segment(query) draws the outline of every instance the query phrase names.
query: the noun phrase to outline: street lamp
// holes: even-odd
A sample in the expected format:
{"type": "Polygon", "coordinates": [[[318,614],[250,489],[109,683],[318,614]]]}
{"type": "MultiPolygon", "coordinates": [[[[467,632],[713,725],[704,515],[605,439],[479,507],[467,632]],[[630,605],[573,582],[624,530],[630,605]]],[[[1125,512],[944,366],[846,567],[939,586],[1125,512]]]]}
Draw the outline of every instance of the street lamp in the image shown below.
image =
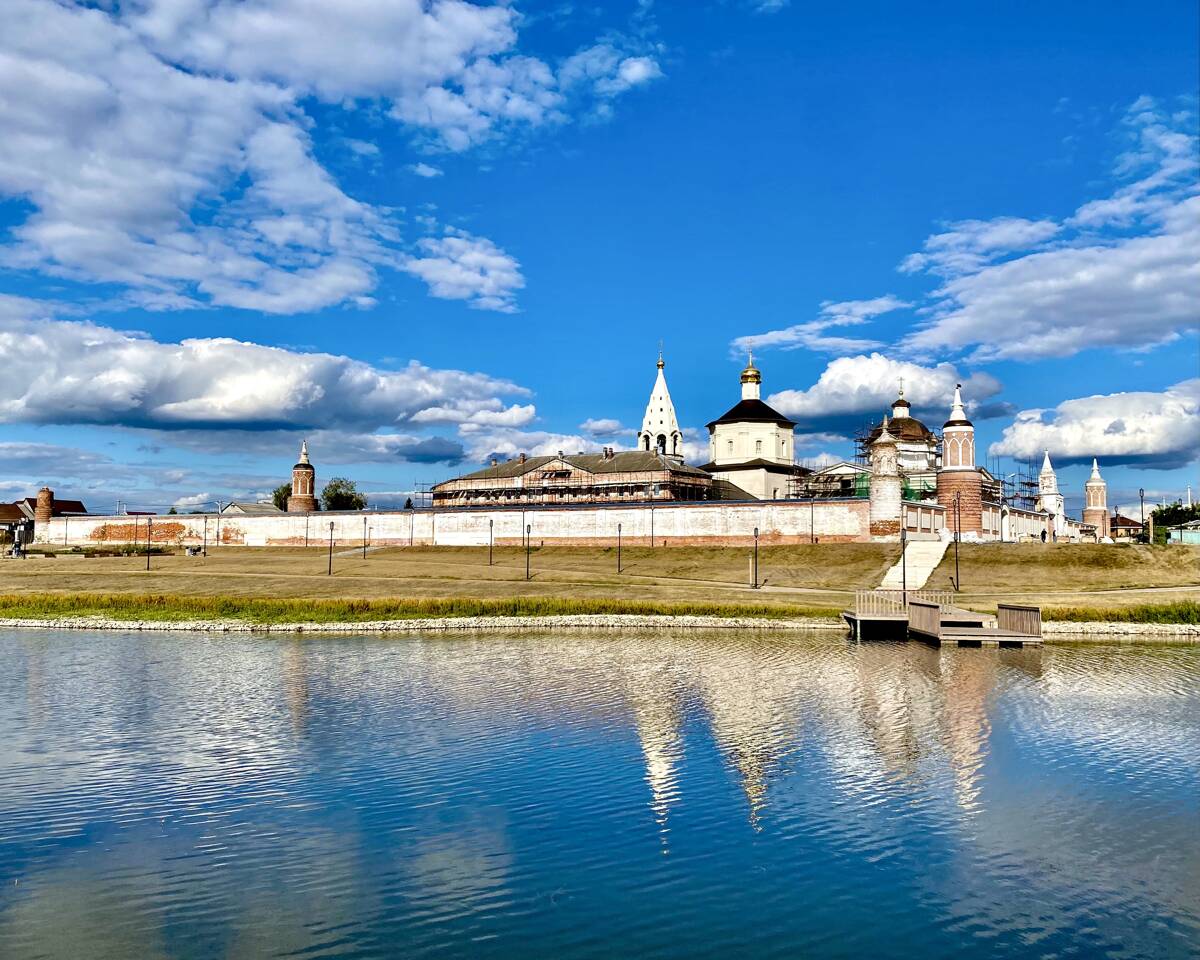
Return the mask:
{"type": "Polygon", "coordinates": [[[901,558],[902,574],[902,592],[905,605],[907,605],[907,594],[906,561],[907,531],[903,525],[900,533],[902,548],[901,558]]]}
{"type": "Polygon", "coordinates": [[[961,498],[961,494],[956,491],[954,499],[955,529],[955,576],[953,585],[956,592],[960,591],[961,583],[959,564],[959,545],[961,534],[961,514],[960,510],[961,498]]]}
{"type": "Polygon", "coordinates": [[[815,496],[810,499],[810,543],[815,545],[815,496]]]}
{"type": "Polygon", "coordinates": [[[362,555],[364,560],[366,559],[367,545],[367,525],[368,521],[365,515],[363,517],[363,526],[364,530],[363,539],[362,555]]]}
{"type": "Polygon", "coordinates": [[[759,528],[755,527],[753,532],[754,538],[753,571],[753,589],[759,589],[759,563],[758,559],[759,541],[759,528]]]}
{"type": "Polygon", "coordinates": [[[622,524],[618,522],[618,534],[617,567],[617,572],[622,573],[622,524]]]}
{"type": "Polygon", "coordinates": [[[488,562],[489,568],[493,563],[494,526],[494,518],[489,518],[489,558],[488,562]]]}
{"type": "Polygon", "coordinates": [[[304,544],[306,548],[309,544],[309,530],[310,512],[306,511],[305,516],[305,525],[304,544]]]}
{"type": "Polygon", "coordinates": [[[334,521],[329,521],[329,538],[328,561],[328,576],[332,575],[333,545],[334,541],[333,535],[334,529],[334,521]]]}
{"type": "Polygon", "coordinates": [[[530,561],[531,539],[531,524],[526,524],[526,581],[530,580],[530,561]]]}
{"type": "Polygon", "coordinates": [[[1139,488],[1140,509],[1141,515],[1141,536],[1145,540],[1146,532],[1145,528],[1146,526],[1144,506],[1145,494],[1144,488],[1139,488]]]}
{"type": "Polygon", "coordinates": [[[206,559],[207,555],[207,516],[203,516],[203,541],[202,554],[206,559]]]}
{"type": "Polygon", "coordinates": [[[147,516],[147,536],[146,559],[146,570],[150,572],[151,566],[150,556],[151,544],[152,517],[147,516]]]}

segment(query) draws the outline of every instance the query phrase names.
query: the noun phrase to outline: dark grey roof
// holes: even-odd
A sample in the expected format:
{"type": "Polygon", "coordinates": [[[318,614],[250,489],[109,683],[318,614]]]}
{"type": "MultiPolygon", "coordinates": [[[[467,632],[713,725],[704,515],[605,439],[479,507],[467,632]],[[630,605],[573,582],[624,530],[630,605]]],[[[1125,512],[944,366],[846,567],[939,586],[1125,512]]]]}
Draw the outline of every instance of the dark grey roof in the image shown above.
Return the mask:
{"type": "Polygon", "coordinates": [[[746,422],[756,422],[773,423],[788,427],[795,427],[796,423],[785,417],[759,399],[742,399],[722,416],[707,425],[709,429],[719,424],[746,422]]]}
{"type": "Polygon", "coordinates": [[[712,462],[703,465],[702,469],[708,472],[719,472],[767,468],[782,472],[787,472],[797,476],[805,476],[812,472],[809,468],[791,464],[781,463],[763,458],[755,458],[750,460],[727,464],[719,464],[712,462]]]}
{"type": "MultiPolygon", "coordinates": [[[[615,453],[607,460],[603,454],[586,454],[564,455],[561,459],[577,468],[593,474],[645,472],[665,470],[675,474],[694,476],[707,476],[705,471],[650,451],[624,451],[615,453]]],[[[464,480],[507,479],[525,475],[543,468],[547,465],[560,459],[556,456],[529,457],[525,461],[511,460],[454,479],[464,480]]]]}
{"type": "Polygon", "coordinates": [[[722,479],[714,478],[711,487],[710,499],[722,501],[739,501],[756,500],[756,497],[730,481],[722,479]]]}

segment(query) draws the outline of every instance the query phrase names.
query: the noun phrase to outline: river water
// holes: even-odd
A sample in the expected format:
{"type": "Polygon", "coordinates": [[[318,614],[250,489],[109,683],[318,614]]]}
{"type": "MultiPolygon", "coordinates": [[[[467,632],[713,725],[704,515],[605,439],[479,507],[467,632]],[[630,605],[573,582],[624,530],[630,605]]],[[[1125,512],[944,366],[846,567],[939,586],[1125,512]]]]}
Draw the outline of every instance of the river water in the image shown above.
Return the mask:
{"type": "Polygon", "coordinates": [[[935,650],[916,644],[854,644],[839,635],[591,634],[311,638],[0,631],[0,958],[315,957],[1179,957],[1200,955],[1200,648],[1192,646],[1055,645],[1039,651],[935,650]]]}

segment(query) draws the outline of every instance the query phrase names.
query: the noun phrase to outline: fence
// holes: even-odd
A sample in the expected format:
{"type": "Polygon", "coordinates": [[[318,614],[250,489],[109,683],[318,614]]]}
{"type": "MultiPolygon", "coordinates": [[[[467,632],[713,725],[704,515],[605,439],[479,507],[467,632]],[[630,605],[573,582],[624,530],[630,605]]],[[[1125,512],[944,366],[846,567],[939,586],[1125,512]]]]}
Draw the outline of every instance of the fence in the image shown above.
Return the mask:
{"type": "Polygon", "coordinates": [[[884,616],[905,616],[908,604],[918,601],[950,606],[954,594],[947,591],[910,590],[906,592],[902,590],[878,590],[855,591],[855,612],[859,617],[884,616]]]}
{"type": "Polygon", "coordinates": [[[940,639],[941,633],[941,605],[937,603],[914,600],[908,604],[909,624],[909,631],[940,639]]]}
{"type": "Polygon", "coordinates": [[[997,624],[999,630],[1018,634],[1024,636],[1035,636],[1040,637],[1042,633],[1041,607],[999,604],[997,608],[997,624]]]}

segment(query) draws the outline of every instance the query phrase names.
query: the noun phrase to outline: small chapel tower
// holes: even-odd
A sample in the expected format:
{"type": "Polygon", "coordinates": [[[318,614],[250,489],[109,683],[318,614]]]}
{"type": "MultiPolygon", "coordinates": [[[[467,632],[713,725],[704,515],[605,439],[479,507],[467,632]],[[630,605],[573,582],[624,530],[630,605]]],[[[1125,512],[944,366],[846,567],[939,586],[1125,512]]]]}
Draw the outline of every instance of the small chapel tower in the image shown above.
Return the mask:
{"type": "Polygon", "coordinates": [[[1047,515],[1047,533],[1057,537],[1065,533],[1064,497],[1059,491],[1058,482],[1047,451],[1046,450],[1042,467],[1039,473],[1038,482],[1039,493],[1038,508],[1047,515]]]}
{"type": "Polygon", "coordinates": [[[899,537],[901,524],[902,496],[902,482],[899,474],[897,442],[888,429],[888,419],[885,414],[880,433],[872,443],[869,451],[871,468],[869,496],[870,533],[873,539],[894,539],[899,537]]]}
{"type": "Polygon", "coordinates": [[[657,366],[657,377],[646,410],[641,430],[638,435],[637,448],[642,451],[656,452],[663,456],[681,461],[683,457],[683,438],[664,375],[665,364],[660,350],[657,366]]]}
{"type": "Polygon", "coordinates": [[[294,466],[292,472],[292,489],[287,501],[287,513],[304,513],[318,510],[315,494],[315,470],[309,460],[306,439],[302,444],[298,461],[294,466]]]}
{"type": "Polygon", "coordinates": [[[982,476],[975,462],[975,441],[973,425],[966,415],[961,395],[961,384],[956,384],[950,415],[943,426],[942,451],[942,463],[937,475],[937,502],[945,508],[944,528],[952,532],[958,532],[959,536],[979,536],[982,532],[982,476]]]}
{"type": "Polygon", "coordinates": [[[1098,466],[1098,461],[1094,458],[1091,474],[1085,485],[1085,502],[1082,519],[1085,524],[1095,525],[1097,539],[1100,540],[1111,537],[1110,520],[1107,510],[1107,486],[1100,473],[1098,466]]]}

